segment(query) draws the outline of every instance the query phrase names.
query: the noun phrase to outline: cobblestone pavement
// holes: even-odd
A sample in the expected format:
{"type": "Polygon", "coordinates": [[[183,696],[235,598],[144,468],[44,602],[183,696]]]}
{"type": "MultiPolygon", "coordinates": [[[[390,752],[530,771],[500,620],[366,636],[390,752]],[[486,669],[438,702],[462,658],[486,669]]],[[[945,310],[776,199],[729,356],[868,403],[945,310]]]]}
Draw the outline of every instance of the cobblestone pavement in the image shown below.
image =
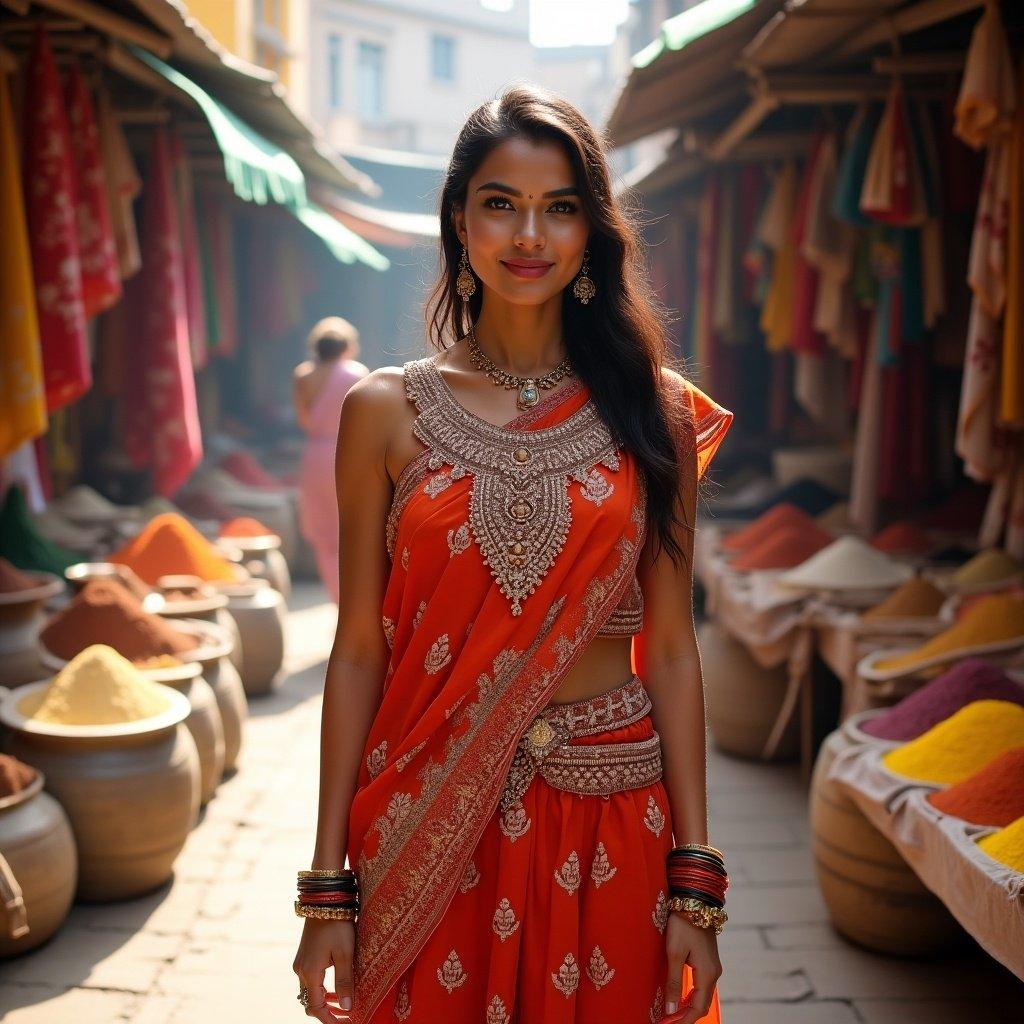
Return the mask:
{"type": "MultiPolygon", "coordinates": [[[[277,694],[251,703],[239,771],[221,785],[179,857],[172,881],[152,895],[112,905],[76,905],[61,930],[43,948],[0,966],[0,1020],[13,1024],[276,1024],[303,1018],[291,965],[302,923],[292,913],[295,869],[307,865],[312,849],[317,787],[320,689],[334,628],[334,611],[317,585],[298,584],[290,602],[288,678],[277,694]]],[[[1020,1024],[1024,1021],[1024,987],[978,950],[939,962],[909,962],[873,955],[844,942],[830,927],[814,878],[809,850],[805,792],[795,767],[774,767],[733,761],[712,750],[709,763],[712,841],[726,849],[733,881],[729,898],[730,920],[719,942],[726,971],[720,985],[726,1024],[1020,1024]]]]}

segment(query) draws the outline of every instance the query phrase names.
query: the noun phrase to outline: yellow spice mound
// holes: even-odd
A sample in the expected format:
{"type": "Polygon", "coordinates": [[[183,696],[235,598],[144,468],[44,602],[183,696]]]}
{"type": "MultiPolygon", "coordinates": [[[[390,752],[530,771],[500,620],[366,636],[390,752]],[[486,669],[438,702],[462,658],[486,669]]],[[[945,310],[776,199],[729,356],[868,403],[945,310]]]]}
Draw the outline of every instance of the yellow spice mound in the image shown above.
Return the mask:
{"type": "Polygon", "coordinates": [[[915,739],[892,750],[883,756],[883,762],[891,771],[913,779],[943,784],[957,783],[981,769],[992,760],[1006,751],[1024,744],[1024,707],[1009,701],[993,700],[981,700],[972,702],[915,739]]]}
{"type": "Polygon", "coordinates": [[[67,725],[100,725],[132,722],[162,714],[169,706],[169,699],[161,687],[146,677],[119,653],[107,645],[95,644],[84,649],[59,672],[45,689],[29,695],[18,704],[19,712],[35,721],[67,725]]]}
{"type": "Polygon", "coordinates": [[[1003,595],[991,595],[979,601],[966,610],[961,619],[914,650],[875,662],[875,668],[884,671],[911,670],[920,664],[958,652],[973,650],[983,645],[1021,638],[1024,642],[1024,602],[1021,598],[1003,595]]]}
{"type": "Polygon", "coordinates": [[[945,598],[944,593],[927,580],[919,577],[915,577],[903,584],[881,602],[864,613],[861,618],[872,621],[884,619],[915,617],[932,617],[938,615],[945,598]]]}
{"type": "Polygon", "coordinates": [[[1006,552],[997,548],[989,548],[980,552],[963,565],[952,574],[952,581],[959,586],[967,586],[994,583],[1020,573],[1024,567],[1006,552]]]}
{"type": "Polygon", "coordinates": [[[1024,817],[1020,817],[1007,826],[977,841],[979,848],[993,859],[1014,869],[1019,872],[1024,872],[1024,817]]]}

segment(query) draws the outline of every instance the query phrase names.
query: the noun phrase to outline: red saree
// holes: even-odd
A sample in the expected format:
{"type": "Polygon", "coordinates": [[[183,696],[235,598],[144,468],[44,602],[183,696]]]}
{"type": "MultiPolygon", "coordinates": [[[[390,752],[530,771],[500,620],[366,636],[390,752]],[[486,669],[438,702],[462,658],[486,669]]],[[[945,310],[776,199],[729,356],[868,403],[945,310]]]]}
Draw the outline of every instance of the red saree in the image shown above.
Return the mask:
{"type": "MultiPolygon", "coordinates": [[[[629,1024],[662,1019],[652,1000],[664,982],[664,914],[656,902],[672,837],[667,798],[661,782],[608,797],[582,797],[551,788],[538,776],[514,806],[499,814],[498,805],[518,741],[628,590],[645,537],[643,479],[633,458],[615,445],[578,378],[502,428],[465,411],[429,358],[405,364],[406,391],[419,412],[413,431],[427,447],[406,469],[397,483],[386,535],[393,565],[381,613],[391,653],[381,705],[368,736],[350,816],[348,860],[359,876],[362,908],[357,924],[352,1021],[439,1022],[629,1024]],[[571,884],[581,864],[594,891],[608,877],[609,911],[588,924],[588,934],[601,932],[600,948],[562,948],[581,921],[583,886],[571,884]],[[579,841],[571,858],[559,840],[559,824],[601,834],[605,849],[579,841]],[[555,894],[574,897],[573,910],[554,906],[548,863],[564,870],[555,894]],[[544,888],[510,898],[534,871],[544,888]],[[646,922],[642,941],[622,925],[632,907],[637,930],[646,922]]],[[[694,419],[699,471],[703,473],[733,416],[690,386],[685,397],[694,419]]],[[[650,737],[648,717],[587,739],[591,742],[650,737]]],[[[707,1023],[719,1022],[717,994],[707,1023]]]]}

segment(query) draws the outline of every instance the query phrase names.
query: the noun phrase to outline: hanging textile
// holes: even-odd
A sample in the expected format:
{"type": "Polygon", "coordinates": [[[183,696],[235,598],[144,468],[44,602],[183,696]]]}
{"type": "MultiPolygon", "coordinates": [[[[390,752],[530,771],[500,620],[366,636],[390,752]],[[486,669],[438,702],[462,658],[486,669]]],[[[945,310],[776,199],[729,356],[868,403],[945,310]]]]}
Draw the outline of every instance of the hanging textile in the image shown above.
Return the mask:
{"type": "Polygon", "coordinates": [[[960,92],[956,102],[954,131],[957,136],[975,149],[981,149],[994,135],[1008,130],[1013,113],[1014,78],[1012,61],[998,5],[990,0],[985,5],[985,10],[975,27],[966,58],[960,92]]]}
{"type": "Polygon", "coordinates": [[[792,341],[792,326],[795,248],[792,229],[796,198],[796,165],[791,161],[783,165],[776,176],[758,228],[759,239],[772,253],[771,275],[760,319],[760,326],[766,337],[766,346],[770,352],[788,349],[792,341]]]}
{"type": "Polygon", "coordinates": [[[142,271],[132,280],[129,290],[133,313],[135,350],[128,353],[128,364],[133,378],[125,397],[125,451],[136,468],[150,465],[156,493],[171,498],[203,457],[193,370],[189,347],[184,272],[167,133],[161,126],[154,132],[145,180],[141,227],[142,271]]]}
{"type": "Polygon", "coordinates": [[[839,219],[858,226],[866,226],[872,222],[861,209],[860,202],[868,161],[881,117],[882,109],[878,103],[868,104],[860,104],[855,112],[847,131],[846,144],[837,173],[837,179],[833,202],[833,213],[839,219]]]}
{"type": "Polygon", "coordinates": [[[861,211],[875,221],[901,227],[918,226],[924,223],[927,216],[924,191],[917,155],[912,142],[905,92],[897,77],[892,84],[883,114],[874,137],[866,166],[860,199],[861,211]]]}
{"type": "Polygon", "coordinates": [[[856,236],[852,226],[833,215],[832,203],[837,185],[838,165],[838,140],[834,132],[830,132],[822,140],[816,175],[810,185],[807,200],[806,219],[800,251],[802,257],[817,273],[817,290],[813,316],[813,329],[824,334],[829,345],[848,360],[856,354],[856,340],[852,291],[847,286],[852,270],[856,236]]]}
{"type": "Polygon", "coordinates": [[[719,238],[718,223],[721,206],[722,183],[720,175],[711,172],[706,181],[699,201],[698,216],[697,282],[695,309],[694,347],[695,368],[705,386],[714,388],[714,371],[713,362],[715,354],[714,321],[714,301],[717,268],[716,249],[719,238]]]}
{"type": "Polygon", "coordinates": [[[206,315],[203,288],[203,274],[200,258],[201,251],[197,229],[194,185],[191,166],[177,132],[168,131],[168,139],[175,190],[178,223],[182,249],[189,342],[193,365],[197,371],[203,369],[207,362],[206,315]]]}
{"type": "Polygon", "coordinates": [[[47,424],[46,404],[43,383],[43,367],[28,238],[12,109],[6,76],[0,73],[0,240],[0,337],[4,338],[0,351],[0,443],[0,460],[8,456],[25,442],[45,432],[47,424]]]}
{"type": "Polygon", "coordinates": [[[1002,373],[998,419],[1003,425],[1024,431],[1024,59],[1021,59],[1017,77],[1016,107],[1011,135],[1008,143],[1009,157],[1008,175],[1010,184],[1006,267],[1005,310],[1002,340],[1002,373]]]}
{"type": "Polygon", "coordinates": [[[208,268],[209,284],[212,296],[207,298],[207,309],[215,311],[215,321],[208,317],[208,337],[211,343],[211,354],[227,357],[235,353],[238,339],[236,279],[233,223],[228,197],[213,192],[200,191],[197,196],[202,237],[207,247],[203,265],[208,268]]]}
{"type": "Polygon", "coordinates": [[[25,157],[24,186],[42,350],[47,407],[51,412],[80,398],[92,385],[75,214],[76,202],[68,127],[57,69],[45,30],[38,25],[34,32],[28,64],[25,91],[25,157]]]}
{"type": "Polygon", "coordinates": [[[76,225],[82,276],[82,292],[86,318],[91,318],[116,303],[121,295],[121,282],[99,147],[99,135],[92,100],[81,70],[74,64],[68,73],[65,85],[65,96],[72,156],[76,172],[76,225]]]}
{"type": "Polygon", "coordinates": [[[121,278],[126,281],[142,267],[133,207],[133,202],[140,192],[142,184],[122,129],[105,88],[101,87],[98,93],[98,120],[99,144],[112,227],[121,278]]]}
{"type": "Polygon", "coordinates": [[[813,321],[818,289],[818,276],[816,268],[804,257],[803,248],[806,238],[811,198],[818,186],[822,167],[821,157],[824,135],[819,133],[812,142],[798,190],[791,229],[794,252],[793,259],[793,301],[791,346],[795,352],[820,355],[825,349],[823,336],[815,329],[813,321]]]}

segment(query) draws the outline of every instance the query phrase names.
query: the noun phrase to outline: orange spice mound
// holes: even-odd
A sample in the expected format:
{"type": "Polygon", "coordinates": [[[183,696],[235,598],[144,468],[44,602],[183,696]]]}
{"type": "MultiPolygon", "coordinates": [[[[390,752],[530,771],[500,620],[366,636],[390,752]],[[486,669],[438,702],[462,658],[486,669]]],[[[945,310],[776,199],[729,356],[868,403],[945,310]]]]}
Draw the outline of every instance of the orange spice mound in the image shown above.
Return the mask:
{"type": "Polygon", "coordinates": [[[175,513],[164,513],[153,518],[139,534],[110,557],[110,561],[127,565],[146,582],[155,585],[158,578],[164,575],[194,575],[206,580],[235,580],[236,573],[232,563],[223,557],[210,542],[183,517],[175,513]]]}
{"type": "Polygon", "coordinates": [[[141,661],[162,655],[176,655],[195,648],[198,642],[195,636],[176,630],[171,622],[144,610],[143,606],[121,583],[111,580],[94,579],[88,582],[68,605],[50,620],[39,636],[46,648],[61,659],[70,660],[92,644],[107,644],[128,661],[141,661]]]}
{"type": "Polygon", "coordinates": [[[804,526],[814,523],[814,519],[793,503],[783,502],[773,506],[759,517],[743,528],[725,537],[722,541],[722,547],[729,551],[746,551],[770,537],[772,533],[781,528],[792,526],[804,526]]]}
{"type": "Polygon", "coordinates": [[[219,535],[223,537],[256,537],[275,536],[274,531],[264,525],[257,519],[250,517],[236,517],[221,525],[219,535]]]}
{"type": "Polygon", "coordinates": [[[933,549],[935,545],[924,530],[912,522],[904,520],[893,523],[876,534],[869,543],[876,549],[889,554],[923,554],[933,549]]]}
{"type": "Polygon", "coordinates": [[[927,798],[932,805],[945,813],[975,824],[1005,827],[1024,814],[1024,750],[1021,746],[1006,751],[989,762],[976,773],[944,790],[930,794],[927,798]]]}
{"type": "Polygon", "coordinates": [[[944,593],[927,580],[916,576],[903,584],[882,601],[862,614],[862,618],[869,620],[927,617],[934,617],[938,614],[945,600],[944,593]]]}
{"type": "Polygon", "coordinates": [[[20,570],[5,558],[0,557],[0,593],[11,593],[33,589],[40,585],[39,579],[20,570]]]}
{"type": "Polygon", "coordinates": [[[810,525],[796,526],[792,525],[773,531],[772,535],[739,555],[729,564],[732,569],[746,571],[792,568],[802,563],[830,544],[834,538],[811,520],[810,525]]]}

